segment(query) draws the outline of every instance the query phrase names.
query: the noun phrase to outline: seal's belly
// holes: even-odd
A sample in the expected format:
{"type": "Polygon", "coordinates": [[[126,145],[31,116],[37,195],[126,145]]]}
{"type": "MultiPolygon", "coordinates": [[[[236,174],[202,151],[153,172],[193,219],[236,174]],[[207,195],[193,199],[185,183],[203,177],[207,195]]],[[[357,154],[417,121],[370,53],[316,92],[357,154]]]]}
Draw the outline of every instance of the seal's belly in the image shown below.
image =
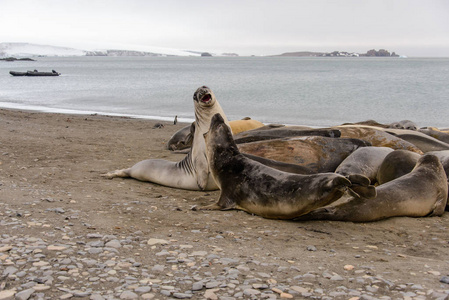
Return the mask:
{"type": "Polygon", "coordinates": [[[302,205],[298,203],[295,205],[281,201],[279,201],[274,204],[268,204],[249,202],[243,202],[236,206],[237,209],[243,210],[249,213],[255,214],[266,218],[277,219],[291,219],[307,213],[312,209],[307,209],[307,205],[302,205]]]}

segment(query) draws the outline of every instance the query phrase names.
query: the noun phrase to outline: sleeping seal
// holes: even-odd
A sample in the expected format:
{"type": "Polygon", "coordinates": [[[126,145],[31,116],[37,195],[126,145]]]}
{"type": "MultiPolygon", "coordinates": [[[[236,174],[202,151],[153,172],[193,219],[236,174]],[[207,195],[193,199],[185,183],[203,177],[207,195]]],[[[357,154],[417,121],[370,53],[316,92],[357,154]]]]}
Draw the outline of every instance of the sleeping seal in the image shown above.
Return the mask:
{"type": "Polygon", "coordinates": [[[435,138],[419,131],[410,130],[402,129],[386,129],[385,131],[406,141],[414,145],[418,148],[424,153],[432,151],[449,150],[449,144],[435,138]]]}
{"type": "Polygon", "coordinates": [[[218,188],[214,181],[209,175],[209,167],[205,153],[206,147],[203,135],[209,128],[211,118],[215,114],[222,114],[225,124],[229,126],[225,115],[212,90],[204,85],[196,90],[193,96],[195,113],[195,127],[192,147],[184,159],[178,162],[174,162],[158,159],[150,159],[139,162],[130,168],[110,172],[102,175],[107,178],[124,177],[131,177],[143,181],[147,181],[171,187],[192,190],[213,190],[218,188]]]}
{"type": "MultiPolygon", "coordinates": [[[[189,148],[192,146],[193,136],[191,126],[194,126],[194,123],[185,127],[174,133],[167,143],[167,149],[173,151],[177,151],[189,148]]],[[[250,130],[256,129],[264,126],[264,124],[256,120],[252,120],[250,117],[246,117],[240,120],[229,121],[229,124],[233,133],[236,134],[250,130]]]]}
{"type": "Polygon", "coordinates": [[[344,176],[357,175],[363,175],[369,178],[372,185],[376,182],[376,179],[379,168],[387,155],[395,150],[388,147],[374,147],[370,146],[368,147],[363,147],[356,150],[352,153],[339,165],[335,171],[336,173],[344,176]]]}
{"type": "Polygon", "coordinates": [[[404,149],[415,152],[420,154],[424,153],[420,149],[413,144],[393,135],[383,131],[387,129],[382,128],[363,125],[345,125],[343,126],[337,126],[332,128],[338,128],[341,132],[341,137],[350,138],[355,138],[363,140],[370,142],[372,146],[383,147],[389,147],[395,149],[404,149]]]}
{"type": "Polygon", "coordinates": [[[411,172],[414,168],[421,155],[407,150],[394,150],[385,157],[379,168],[377,176],[376,176],[378,184],[381,185],[388,182],[400,177],[411,172]]]}
{"type": "Polygon", "coordinates": [[[372,146],[369,143],[359,139],[337,138],[318,136],[306,136],[300,137],[268,140],[239,144],[238,147],[240,152],[254,155],[291,164],[296,164],[308,168],[316,173],[325,172],[333,172],[344,159],[354,151],[361,147],[372,146]]]}
{"type": "Polygon", "coordinates": [[[360,222],[366,222],[401,216],[415,217],[440,216],[443,214],[447,202],[448,188],[446,175],[440,161],[435,155],[428,154],[420,157],[413,170],[408,174],[377,187],[377,196],[373,199],[368,199],[361,197],[352,197],[347,201],[338,205],[320,208],[295,220],[326,220],[360,222]]]}
{"type": "Polygon", "coordinates": [[[206,154],[208,158],[210,171],[221,191],[220,197],[217,203],[199,209],[218,210],[238,209],[267,218],[280,219],[291,219],[306,213],[314,209],[331,203],[339,199],[351,183],[346,177],[333,173],[326,173],[310,175],[300,175],[283,172],[266,166],[250,159],[240,153],[229,128],[220,114],[215,114],[211,121],[210,130],[205,134],[205,138],[207,147],[206,154]]]}

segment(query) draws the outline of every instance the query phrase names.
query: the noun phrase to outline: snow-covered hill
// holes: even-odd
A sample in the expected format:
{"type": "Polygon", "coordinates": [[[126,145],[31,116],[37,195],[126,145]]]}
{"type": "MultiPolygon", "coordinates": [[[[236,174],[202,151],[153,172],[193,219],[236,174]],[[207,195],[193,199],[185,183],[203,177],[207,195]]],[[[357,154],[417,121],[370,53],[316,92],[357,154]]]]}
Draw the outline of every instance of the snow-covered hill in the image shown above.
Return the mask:
{"type": "Polygon", "coordinates": [[[18,57],[44,56],[82,56],[86,54],[86,51],[71,48],[51,46],[47,45],[41,45],[25,43],[0,43],[0,56],[7,57],[11,56],[18,57]]]}
{"type": "Polygon", "coordinates": [[[179,56],[200,56],[197,53],[189,51],[174,49],[148,46],[142,47],[138,47],[139,49],[102,50],[83,50],[71,48],[46,45],[42,45],[26,43],[0,43],[0,57],[22,57],[45,56],[81,56],[90,55],[113,56],[128,56],[126,55],[135,56],[151,56],[149,55],[160,56],[170,55],[179,56]]]}

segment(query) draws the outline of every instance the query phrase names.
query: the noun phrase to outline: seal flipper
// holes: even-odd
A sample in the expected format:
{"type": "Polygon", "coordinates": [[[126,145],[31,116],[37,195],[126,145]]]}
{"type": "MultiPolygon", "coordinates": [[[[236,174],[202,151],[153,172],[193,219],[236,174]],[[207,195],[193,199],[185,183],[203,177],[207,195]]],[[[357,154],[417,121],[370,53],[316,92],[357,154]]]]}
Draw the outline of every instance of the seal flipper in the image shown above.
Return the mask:
{"type": "Polygon", "coordinates": [[[370,179],[367,177],[363,175],[356,174],[352,174],[347,176],[346,177],[351,181],[351,185],[348,190],[349,194],[357,198],[363,197],[368,199],[372,199],[376,197],[377,196],[377,192],[374,186],[370,185],[370,179]]]}
{"type": "Polygon", "coordinates": [[[377,196],[377,192],[374,186],[371,185],[367,186],[363,186],[356,184],[352,184],[348,189],[349,194],[354,197],[358,198],[362,198],[373,199],[377,196]]]}
{"type": "Polygon", "coordinates": [[[230,210],[235,208],[236,204],[233,200],[225,196],[224,197],[222,192],[221,194],[218,202],[210,205],[204,206],[199,208],[199,210],[230,210]]]}
{"type": "Polygon", "coordinates": [[[363,186],[369,186],[370,184],[370,179],[367,177],[363,175],[355,174],[351,174],[346,176],[351,182],[353,184],[357,184],[363,186]]]}

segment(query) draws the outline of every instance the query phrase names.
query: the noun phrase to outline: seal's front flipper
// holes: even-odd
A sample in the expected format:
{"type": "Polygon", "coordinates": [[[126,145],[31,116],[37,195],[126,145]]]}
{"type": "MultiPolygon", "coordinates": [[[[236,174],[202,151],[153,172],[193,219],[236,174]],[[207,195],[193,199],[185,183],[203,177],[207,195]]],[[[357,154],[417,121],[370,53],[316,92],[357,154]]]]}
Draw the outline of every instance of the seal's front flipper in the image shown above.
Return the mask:
{"type": "Polygon", "coordinates": [[[358,198],[363,197],[363,198],[372,199],[376,197],[377,196],[377,192],[374,186],[370,185],[370,179],[363,175],[356,174],[353,174],[346,176],[351,182],[351,186],[349,188],[349,194],[350,194],[354,197],[358,198]]]}
{"type": "Polygon", "coordinates": [[[348,189],[349,194],[354,197],[359,198],[373,199],[377,196],[377,192],[374,186],[370,185],[368,186],[364,186],[356,184],[352,184],[348,189]]]}
{"type": "Polygon", "coordinates": [[[198,210],[222,210],[222,207],[217,204],[219,203],[215,203],[213,204],[209,204],[211,205],[203,206],[196,209],[198,210]]]}
{"type": "Polygon", "coordinates": [[[370,184],[370,179],[367,177],[363,175],[355,174],[351,174],[346,176],[351,182],[351,183],[356,184],[363,186],[369,186],[370,184]]]}
{"type": "Polygon", "coordinates": [[[223,195],[223,191],[221,194],[218,202],[210,205],[204,206],[199,208],[199,210],[230,210],[235,208],[235,202],[231,199],[223,195]]]}

